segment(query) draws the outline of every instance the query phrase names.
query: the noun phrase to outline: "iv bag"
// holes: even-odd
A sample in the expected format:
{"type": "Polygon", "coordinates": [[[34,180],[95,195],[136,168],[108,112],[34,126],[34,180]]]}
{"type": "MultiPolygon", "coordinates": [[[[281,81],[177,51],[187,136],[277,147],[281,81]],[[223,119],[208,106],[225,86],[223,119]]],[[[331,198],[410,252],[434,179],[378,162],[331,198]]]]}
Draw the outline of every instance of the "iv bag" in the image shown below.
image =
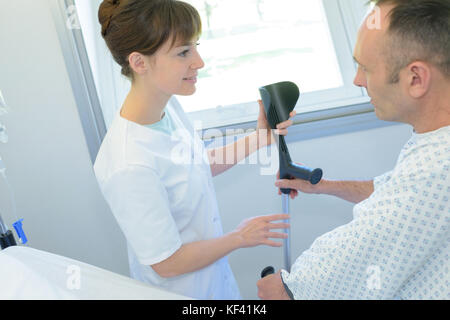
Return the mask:
{"type": "MultiPolygon", "coordinates": [[[[3,143],[7,143],[8,141],[8,137],[6,132],[6,128],[0,121],[0,142],[3,143]]],[[[1,90],[0,91],[0,116],[4,115],[4,114],[8,113],[8,112],[5,100],[4,99],[1,90]]]]}
{"type": "Polygon", "coordinates": [[[6,127],[1,123],[0,124],[0,142],[3,143],[7,143],[8,141],[8,136],[6,131],[6,127]]]}
{"type": "Polygon", "coordinates": [[[7,113],[8,111],[7,106],[2,94],[1,90],[0,89],[0,116],[1,116],[7,113]]]}

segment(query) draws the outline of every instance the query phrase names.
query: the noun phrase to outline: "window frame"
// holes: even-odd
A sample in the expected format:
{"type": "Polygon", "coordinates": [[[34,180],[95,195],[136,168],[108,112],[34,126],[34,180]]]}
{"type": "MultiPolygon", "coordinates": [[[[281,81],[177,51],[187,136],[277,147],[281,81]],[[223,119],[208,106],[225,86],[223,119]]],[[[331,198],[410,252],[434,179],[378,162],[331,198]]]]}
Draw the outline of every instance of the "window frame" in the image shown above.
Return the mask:
{"type": "Polygon", "coordinates": [[[68,9],[75,6],[74,0],[48,0],[50,6],[56,31],[58,36],[67,71],[77,106],[80,119],[84,132],[88,149],[92,163],[94,163],[99,149],[107,130],[92,71],[81,28],[68,28],[72,12],[68,9]]]}

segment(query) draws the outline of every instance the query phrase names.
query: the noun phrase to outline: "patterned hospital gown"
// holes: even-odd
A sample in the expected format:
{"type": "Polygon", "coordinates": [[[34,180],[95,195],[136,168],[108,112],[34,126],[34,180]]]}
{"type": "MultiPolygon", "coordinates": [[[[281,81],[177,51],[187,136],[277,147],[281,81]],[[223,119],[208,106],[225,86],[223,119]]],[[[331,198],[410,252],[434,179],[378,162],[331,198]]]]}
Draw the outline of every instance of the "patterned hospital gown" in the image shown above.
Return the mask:
{"type": "Polygon", "coordinates": [[[296,299],[450,299],[449,253],[450,197],[450,125],[435,131],[423,134],[413,134],[400,153],[396,166],[393,170],[374,179],[374,192],[369,198],[354,206],[352,221],[316,239],[308,250],[298,257],[291,269],[291,274],[282,269],[282,278],[296,299]]]}

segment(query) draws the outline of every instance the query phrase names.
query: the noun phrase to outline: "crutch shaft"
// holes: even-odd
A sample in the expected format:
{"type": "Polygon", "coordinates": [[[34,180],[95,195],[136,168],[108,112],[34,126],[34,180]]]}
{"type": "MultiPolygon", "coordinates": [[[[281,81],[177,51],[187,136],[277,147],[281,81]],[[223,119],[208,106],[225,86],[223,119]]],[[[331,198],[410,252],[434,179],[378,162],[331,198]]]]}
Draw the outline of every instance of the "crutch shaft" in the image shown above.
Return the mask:
{"type": "MultiPolygon", "coordinates": [[[[287,238],[283,239],[284,262],[284,266],[286,271],[290,272],[291,262],[291,253],[290,232],[290,228],[287,228],[282,231],[287,234],[287,238]]],[[[289,194],[282,194],[282,209],[284,214],[289,214],[289,194]]],[[[289,223],[289,220],[284,220],[284,223],[289,223]]]]}

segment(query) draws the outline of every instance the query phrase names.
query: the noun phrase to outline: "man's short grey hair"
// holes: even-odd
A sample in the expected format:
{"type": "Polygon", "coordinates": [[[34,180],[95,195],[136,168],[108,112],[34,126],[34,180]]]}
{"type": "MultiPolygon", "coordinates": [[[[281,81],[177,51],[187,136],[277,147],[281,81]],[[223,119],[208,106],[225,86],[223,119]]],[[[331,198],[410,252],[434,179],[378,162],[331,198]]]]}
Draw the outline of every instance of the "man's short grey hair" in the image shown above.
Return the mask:
{"type": "Polygon", "coordinates": [[[394,6],[389,15],[388,39],[383,50],[387,56],[389,79],[390,83],[397,83],[399,80],[399,75],[400,71],[414,61],[422,61],[430,63],[437,67],[441,71],[443,75],[450,79],[450,0],[376,0],[371,2],[378,6],[389,4],[394,6]]]}

